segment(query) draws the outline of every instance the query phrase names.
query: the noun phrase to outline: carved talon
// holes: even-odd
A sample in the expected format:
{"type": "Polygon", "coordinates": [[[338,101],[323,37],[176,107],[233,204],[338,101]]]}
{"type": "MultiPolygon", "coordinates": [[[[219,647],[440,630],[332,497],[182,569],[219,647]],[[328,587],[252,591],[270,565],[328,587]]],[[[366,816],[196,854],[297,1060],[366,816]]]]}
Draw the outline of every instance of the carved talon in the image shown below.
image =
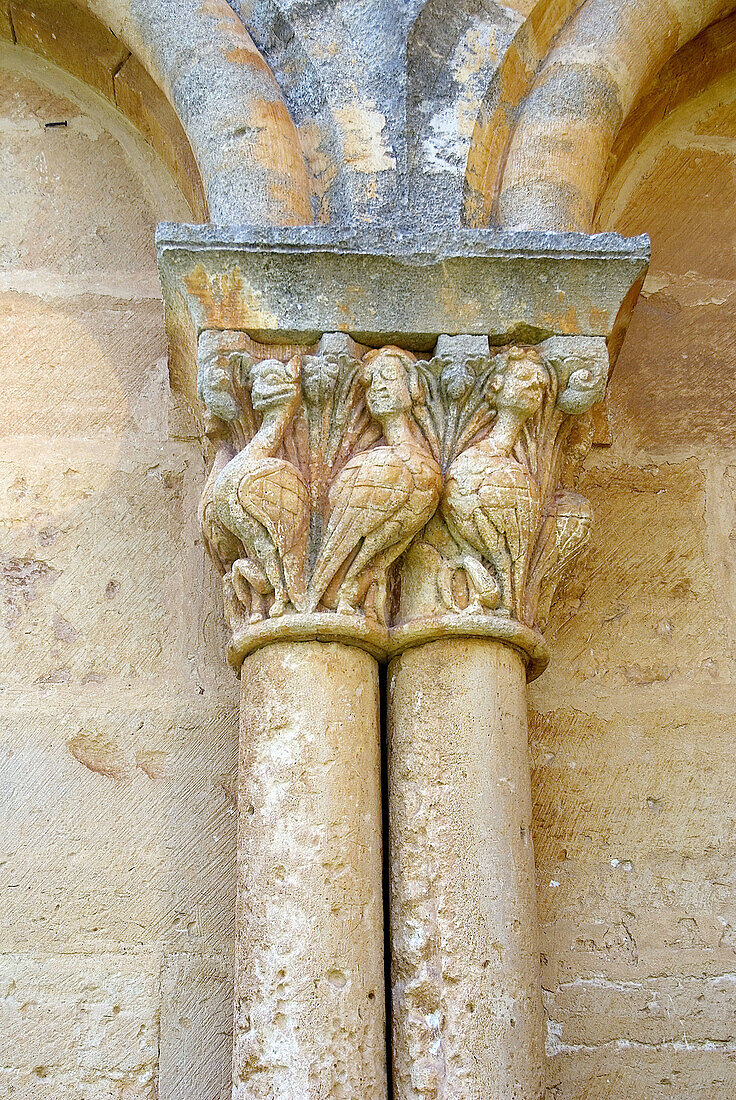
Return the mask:
{"type": "Polygon", "coordinates": [[[355,616],[360,614],[359,610],[346,598],[339,598],[337,603],[336,612],[339,614],[351,615],[355,616]]]}

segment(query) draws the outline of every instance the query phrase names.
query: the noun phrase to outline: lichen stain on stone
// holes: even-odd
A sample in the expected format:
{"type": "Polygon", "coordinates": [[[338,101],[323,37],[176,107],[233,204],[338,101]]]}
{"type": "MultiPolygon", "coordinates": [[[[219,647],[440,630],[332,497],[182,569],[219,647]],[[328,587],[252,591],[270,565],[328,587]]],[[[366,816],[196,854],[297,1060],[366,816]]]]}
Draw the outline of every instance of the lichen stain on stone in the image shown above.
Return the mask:
{"type": "Polygon", "coordinates": [[[345,164],[357,172],[368,174],[395,169],[396,162],[383,135],[386,124],[386,116],[376,109],[375,101],[369,100],[364,103],[355,102],[334,111],[334,115],[343,137],[343,152],[345,164]]]}
{"type": "Polygon", "coordinates": [[[183,280],[190,294],[199,300],[203,308],[205,323],[216,328],[248,328],[269,329],[277,326],[277,316],[261,307],[260,293],[244,285],[242,275],[238,267],[234,266],[228,271],[212,276],[199,263],[183,280]]]}
{"type": "Polygon", "coordinates": [[[443,310],[448,318],[454,318],[461,315],[465,323],[469,323],[481,314],[481,307],[478,302],[466,298],[458,299],[457,290],[454,286],[443,286],[440,291],[443,310]]]}
{"type": "Polygon", "coordinates": [[[580,334],[581,328],[577,315],[577,309],[573,306],[571,306],[564,312],[557,313],[547,312],[541,315],[541,321],[542,325],[559,334],[572,335],[580,334]]]}
{"type": "Polygon", "coordinates": [[[285,104],[280,100],[261,97],[252,99],[247,125],[234,132],[236,136],[245,138],[244,147],[239,153],[250,157],[273,177],[273,182],[284,181],[284,194],[289,196],[284,206],[280,224],[312,224],[313,220],[306,163],[292,118],[285,104]]]}
{"type": "Polygon", "coordinates": [[[610,314],[608,309],[591,306],[589,315],[590,323],[590,327],[596,331],[607,332],[610,328],[610,314]]]}
{"type": "Polygon", "coordinates": [[[230,23],[239,28],[243,28],[235,12],[220,0],[204,0],[199,10],[199,14],[211,16],[226,24],[230,23]]]}
{"type": "Polygon", "coordinates": [[[495,27],[489,26],[483,28],[484,34],[478,26],[470,29],[466,38],[460,46],[457,52],[454,75],[455,81],[460,84],[465,84],[470,78],[498,60],[497,32],[495,27]]]}
{"type": "Polygon", "coordinates": [[[316,122],[309,120],[298,127],[298,135],[307,168],[312,197],[316,202],[316,224],[329,224],[331,205],[329,192],[339,173],[339,166],[324,148],[324,143],[328,136],[316,122]]]}

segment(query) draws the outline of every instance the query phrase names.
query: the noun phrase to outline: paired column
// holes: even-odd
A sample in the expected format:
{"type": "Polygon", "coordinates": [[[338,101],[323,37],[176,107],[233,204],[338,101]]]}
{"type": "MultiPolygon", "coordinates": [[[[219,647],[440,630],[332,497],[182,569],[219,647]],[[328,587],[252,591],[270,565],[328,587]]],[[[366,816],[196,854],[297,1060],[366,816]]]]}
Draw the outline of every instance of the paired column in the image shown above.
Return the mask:
{"type": "Polygon", "coordinates": [[[391,941],[394,1096],[407,1100],[432,1097],[468,1100],[536,1100],[542,1093],[543,1040],[529,768],[527,754],[526,671],[522,656],[509,646],[490,639],[439,640],[406,651],[391,662],[389,673],[389,739],[391,941]]]}
{"type": "Polygon", "coordinates": [[[605,337],[619,338],[646,267],[646,242],[591,238],[465,240],[435,256],[423,242],[405,242],[407,258],[376,241],[373,250],[320,238],[317,230],[278,230],[258,240],[174,227],[159,242],[174,374],[187,375],[187,347],[197,346],[197,394],[205,409],[211,463],[199,510],[204,540],[222,578],[230,661],[242,677],[238,811],[238,953],[234,1023],[233,1100],[385,1100],[391,1075],[393,1100],[541,1100],[543,1041],[526,716],[526,681],[542,672],[549,657],[541,633],[557,586],[586,548],[593,517],[574,483],[593,436],[591,410],[604,396],[609,365],[605,337]],[[383,867],[378,662],[389,662],[387,700],[388,869],[383,867]],[[383,883],[389,882],[392,1036],[385,1034],[383,883]],[[542,333],[584,317],[587,335],[557,335],[514,346],[504,332],[542,333]]]}
{"type": "Polygon", "coordinates": [[[378,674],[372,655],[344,644],[303,641],[271,643],[246,658],[243,666],[238,797],[238,936],[233,1067],[233,1100],[303,1100],[337,1097],[385,1100],[386,1087],[378,674]]]}

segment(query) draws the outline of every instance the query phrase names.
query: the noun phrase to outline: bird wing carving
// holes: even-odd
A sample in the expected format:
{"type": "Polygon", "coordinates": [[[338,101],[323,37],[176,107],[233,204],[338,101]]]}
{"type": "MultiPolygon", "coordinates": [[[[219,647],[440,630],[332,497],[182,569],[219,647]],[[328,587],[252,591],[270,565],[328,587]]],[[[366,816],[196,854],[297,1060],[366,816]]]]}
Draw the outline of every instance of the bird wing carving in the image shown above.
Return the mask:
{"type": "Polygon", "coordinates": [[[531,479],[519,468],[508,467],[497,473],[504,475],[487,481],[479,489],[478,498],[481,509],[499,533],[504,535],[513,561],[518,560],[528,547],[536,527],[539,505],[538,494],[533,491],[531,479]]]}
{"type": "Polygon", "coordinates": [[[291,550],[297,543],[308,524],[309,498],[307,486],[301,474],[292,464],[280,459],[261,460],[254,469],[245,472],[238,485],[238,500],[245,511],[265,527],[276,547],[282,553],[291,550]]]}
{"type": "Polygon", "coordinates": [[[245,472],[238,485],[238,499],[243,509],[266,529],[280,556],[290,596],[300,596],[304,585],[304,573],[309,525],[309,491],[303,476],[293,464],[280,459],[267,459],[259,462],[253,469],[245,472]]]}
{"type": "Polygon", "coordinates": [[[218,514],[214,490],[217,478],[232,457],[231,451],[227,448],[221,448],[216,455],[213,465],[202,492],[198,512],[200,525],[208,553],[221,572],[225,573],[242,553],[242,547],[236,535],[223,525],[218,514]]]}
{"type": "Polygon", "coordinates": [[[320,594],[360,541],[378,529],[409,501],[415,482],[412,472],[403,458],[396,454],[392,448],[382,447],[355,457],[348,462],[332,487],[329,496],[331,511],[325,537],[315,569],[312,584],[312,589],[320,594]]]}

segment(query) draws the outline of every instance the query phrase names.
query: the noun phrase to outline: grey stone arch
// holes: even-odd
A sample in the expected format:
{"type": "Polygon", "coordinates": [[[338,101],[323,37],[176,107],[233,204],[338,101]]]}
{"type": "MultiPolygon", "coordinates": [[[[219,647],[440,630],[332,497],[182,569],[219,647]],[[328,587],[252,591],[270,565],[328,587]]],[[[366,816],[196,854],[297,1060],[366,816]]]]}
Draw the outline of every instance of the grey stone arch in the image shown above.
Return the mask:
{"type": "Polygon", "coordinates": [[[413,23],[407,42],[407,82],[406,131],[408,166],[409,205],[413,221],[458,226],[463,219],[466,168],[478,114],[509,48],[526,26],[524,18],[517,12],[493,0],[462,0],[450,6],[443,0],[426,0],[413,23]]]}
{"type": "Polygon", "coordinates": [[[103,24],[133,53],[168,99],[184,129],[199,170],[206,195],[207,210],[202,212],[212,221],[223,223],[304,224],[313,222],[307,170],[296,130],[275,78],[238,17],[224,0],[74,0],[75,5],[103,24]]]}
{"type": "Polygon", "coordinates": [[[406,206],[405,103],[406,79],[406,40],[419,0],[362,3],[346,0],[231,0],[277,78],[285,100],[302,136],[315,195],[318,221],[339,225],[374,223],[400,224],[406,206]]]}

